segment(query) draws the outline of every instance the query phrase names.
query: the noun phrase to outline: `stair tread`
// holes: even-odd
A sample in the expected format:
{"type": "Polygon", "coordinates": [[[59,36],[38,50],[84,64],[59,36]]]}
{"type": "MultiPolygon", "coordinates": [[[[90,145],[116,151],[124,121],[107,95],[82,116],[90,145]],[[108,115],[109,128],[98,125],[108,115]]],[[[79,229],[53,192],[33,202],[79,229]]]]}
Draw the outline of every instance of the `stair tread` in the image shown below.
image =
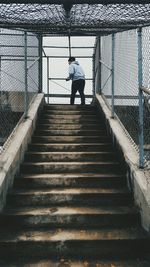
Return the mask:
{"type": "Polygon", "coordinates": [[[37,230],[17,230],[13,231],[11,230],[4,233],[2,230],[0,233],[0,243],[3,242],[14,242],[12,243],[21,242],[57,242],[78,241],[103,241],[114,240],[118,241],[125,240],[131,240],[129,241],[136,240],[148,240],[150,244],[150,240],[148,236],[144,230],[138,227],[132,227],[134,228],[129,227],[131,228],[121,228],[116,229],[112,228],[104,228],[100,230],[80,230],[72,229],[64,230],[59,228],[55,230],[50,230],[52,229],[47,230],[43,229],[37,230]]]}
{"type": "MultiPolygon", "coordinates": [[[[92,178],[90,179],[97,177],[95,178],[107,177],[105,178],[110,177],[118,177],[123,178],[126,176],[122,174],[112,174],[114,173],[107,174],[103,173],[105,174],[100,173],[100,174],[95,173],[89,174],[91,173],[60,173],[62,174],[56,173],[52,174],[46,173],[42,173],[44,174],[21,174],[21,179],[24,178],[33,178],[37,179],[46,178],[61,178],[59,179],[68,178],[80,178],[80,177],[82,178],[87,177],[92,178]]],[[[18,179],[20,179],[19,177],[18,179]]]]}
{"type": "Polygon", "coordinates": [[[32,206],[34,207],[24,207],[24,209],[23,209],[19,207],[15,208],[13,207],[5,209],[2,216],[5,215],[10,215],[14,216],[21,215],[30,215],[34,216],[39,215],[48,215],[52,216],[59,215],[104,215],[111,214],[109,215],[118,214],[137,214],[138,212],[138,210],[134,207],[122,206],[116,207],[112,206],[108,207],[97,207],[99,208],[93,207],[70,207],[66,206],[60,207],[50,207],[46,208],[40,207],[36,207],[32,206]]]}
{"type": "Polygon", "coordinates": [[[116,189],[110,188],[106,189],[92,188],[57,188],[47,189],[45,188],[41,190],[37,189],[19,189],[21,190],[14,189],[11,195],[17,194],[22,195],[37,195],[58,194],[74,194],[78,195],[83,194],[130,194],[130,191],[129,193],[128,188],[114,188],[116,189]]]}
{"type": "MultiPolygon", "coordinates": [[[[72,153],[71,151],[71,155],[77,155],[75,154],[81,155],[85,155],[83,154],[90,155],[96,155],[94,154],[98,155],[113,154],[114,156],[115,152],[111,151],[87,151],[83,152],[79,151],[73,151],[72,153]]],[[[62,152],[64,151],[58,152],[60,151],[55,152],[57,151],[46,152],[48,151],[45,152],[41,151],[27,151],[26,154],[44,155],[62,155],[62,154],[66,155],[70,155],[70,153],[70,152],[66,151],[62,152]]]]}
{"type": "Polygon", "coordinates": [[[34,137],[39,138],[37,137],[47,138],[53,137],[52,138],[58,137],[56,138],[60,137],[59,138],[65,137],[66,139],[69,138],[67,139],[72,138],[86,138],[84,137],[89,138],[102,138],[103,136],[108,137],[105,135],[68,135],[70,136],[63,135],[65,136],[61,135],[49,135],[51,136],[44,135],[46,136],[42,135],[43,136],[39,135],[38,136],[35,132],[34,137]]]}
{"type": "MultiPolygon", "coordinates": [[[[92,143],[88,142],[84,143],[80,142],[70,143],[65,143],[65,145],[86,145],[84,146],[88,145],[90,146],[91,144],[91,146],[96,145],[94,146],[100,145],[111,144],[110,140],[109,142],[98,142],[92,143]]],[[[42,144],[55,145],[61,145],[61,144],[64,145],[64,143],[58,143],[60,144],[57,143],[49,144],[51,143],[45,143],[41,142],[43,143],[38,142],[36,143],[34,143],[34,145],[36,144],[40,144],[44,145],[42,144]]]]}
{"type": "Polygon", "coordinates": [[[149,259],[145,260],[141,259],[138,258],[133,260],[129,259],[106,259],[108,260],[103,259],[99,260],[90,260],[85,257],[85,259],[84,260],[64,259],[61,257],[60,259],[54,260],[50,259],[50,258],[42,260],[36,259],[36,258],[28,260],[27,261],[26,257],[20,260],[18,259],[17,261],[11,260],[11,264],[9,261],[7,263],[3,261],[0,260],[0,266],[5,267],[17,267],[15,266],[24,267],[149,267],[150,265],[150,261],[149,259]]]}
{"type": "Polygon", "coordinates": [[[43,162],[23,162],[22,166],[23,165],[28,166],[33,165],[37,166],[44,165],[58,165],[58,166],[63,164],[64,165],[68,165],[68,166],[73,165],[77,165],[77,166],[81,165],[81,166],[93,164],[91,165],[118,165],[120,164],[116,161],[96,161],[98,162],[92,161],[88,161],[84,162],[86,161],[80,162],[81,161],[75,162],[72,161],[72,162],[65,161],[67,162],[61,161],[63,162],[53,162],[45,161],[43,162]]]}

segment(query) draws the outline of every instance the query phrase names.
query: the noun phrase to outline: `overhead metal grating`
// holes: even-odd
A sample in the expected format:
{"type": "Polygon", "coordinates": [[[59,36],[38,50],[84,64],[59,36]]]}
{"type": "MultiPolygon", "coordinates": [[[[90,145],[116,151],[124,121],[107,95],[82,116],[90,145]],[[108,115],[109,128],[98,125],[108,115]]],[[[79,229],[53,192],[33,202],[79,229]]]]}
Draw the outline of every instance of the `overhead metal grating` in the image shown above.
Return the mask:
{"type": "MultiPolygon", "coordinates": [[[[77,0],[75,5],[75,1],[65,2],[64,3],[59,0],[48,1],[52,3],[50,4],[45,3],[43,4],[37,3],[40,1],[32,1],[32,3],[20,3],[24,1],[20,1],[5,1],[6,2],[0,0],[0,27],[11,28],[23,29],[37,33],[59,35],[68,35],[68,31],[72,35],[106,35],[110,33],[115,32],[131,29],[141,26],[146,26],[150,25],[150,4],[141,4],[131,3],[127,4],[121,3],[97,4],[98,1],[86,1],[89,3],[79,3],[83,1],[77,0]]],[[[98,2],[104,2],[103,0],[98,2]]],[[[107,2],[113,2],[112,0],[107,2]]]]}

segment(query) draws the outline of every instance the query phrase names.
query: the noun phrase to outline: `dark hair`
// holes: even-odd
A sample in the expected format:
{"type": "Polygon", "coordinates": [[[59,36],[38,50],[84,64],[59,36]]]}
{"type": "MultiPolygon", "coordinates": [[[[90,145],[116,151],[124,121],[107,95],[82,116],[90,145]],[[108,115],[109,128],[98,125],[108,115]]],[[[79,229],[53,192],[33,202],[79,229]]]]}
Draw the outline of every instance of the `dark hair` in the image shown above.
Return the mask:
{"type": "Polygon", "coordinates": [[[69,57],[68,61],[71,62],[75,61],[75,57],[69,57]]]}

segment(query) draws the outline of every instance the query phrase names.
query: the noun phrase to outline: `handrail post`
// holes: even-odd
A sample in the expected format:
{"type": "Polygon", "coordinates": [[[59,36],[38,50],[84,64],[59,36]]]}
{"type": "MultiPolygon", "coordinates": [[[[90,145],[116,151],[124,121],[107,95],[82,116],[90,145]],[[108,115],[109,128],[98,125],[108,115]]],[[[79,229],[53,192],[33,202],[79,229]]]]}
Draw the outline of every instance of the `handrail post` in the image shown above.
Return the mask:
{"type": "Polygon", "coordinates": [[[93,97],[92,103],[94,103],[95,99],[95,93],[96,95],[95,89],[96,91],[95,84],[95,53],[94,53],[92,58],[92,62],[93,70],[92,68],[93,76],[93,91],[92,89],[93,93],[92,91],[93,97]]]}
{"type": "Polygon", "coordinates": [[[25,78],[25,91],[24,106],[24,114],[25,118],[27,118],[28,108],[28,75],[27,60],[27,32],[24,32],[24,62],[25,78]]]}
{"type": "Polygon", "coordinates": [[[97,93],[101,94],[101,38],[99,35],[98,40],[98,49],[99,55],[98,53],[99,57],[98,63],[99,65],[98,78],[99,88],[99,92],[97,93]]]}
{"type": "Polygon", "coordinates": [[[71,38],[70,29],[69,32],[68,36],[69,50],[69,57],[71,57],[71,38]]]}
{"type": "Polygon", "coordinates": [[[49,57],[47,57],[47,90],[48,98],[47,99],[49,105],[49,92],[50,94],[49,89],[49,57]]]}
{"type": "Polygon", "coordinates": [[[112,84],[111,82],[112,97],[111,102],[112,106],[111,113],[112,111],[111,115],[113,119],[114,117],[114,68],[115,64],[114,60],[115,50],[115,35],[116,34],[112,33],[112,84]]]}
{"type": "Polygon", "coordinates": [[[38,37],[39,43],[38,42],[39,52],[39,93],[43,92],[42,91],[42,43],[43,40],[42,37],[41,33],[38,37]]]}
{"type": "Polygon", "coordinates": [[[138,78],[139,96],[139,167],[142,168],[144,167],[144,137],[143,120],[143,94],[141,89],[143,80],[142,73],[142,28],[140,27],[137,32],[138,32],[138,78]]]}

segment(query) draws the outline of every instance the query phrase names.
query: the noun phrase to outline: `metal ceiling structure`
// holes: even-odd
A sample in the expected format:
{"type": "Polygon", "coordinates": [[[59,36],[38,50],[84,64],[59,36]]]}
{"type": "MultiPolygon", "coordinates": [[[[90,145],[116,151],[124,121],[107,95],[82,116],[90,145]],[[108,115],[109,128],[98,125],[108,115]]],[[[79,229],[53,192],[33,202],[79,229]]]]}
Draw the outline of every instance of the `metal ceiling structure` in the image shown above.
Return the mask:
{"type": "Polygon", "coordinates": [[[80,35],[84,36],[103,35],[107,35],[111,33],[136,28],[140,26],[150,26],[150,1],[142,0],[115,0],[47,0],[0,0],[0,28],[7,28],[22,29],[46,35],[52,34],[53,35],[73,35],[71,36],[80,35]]]}

